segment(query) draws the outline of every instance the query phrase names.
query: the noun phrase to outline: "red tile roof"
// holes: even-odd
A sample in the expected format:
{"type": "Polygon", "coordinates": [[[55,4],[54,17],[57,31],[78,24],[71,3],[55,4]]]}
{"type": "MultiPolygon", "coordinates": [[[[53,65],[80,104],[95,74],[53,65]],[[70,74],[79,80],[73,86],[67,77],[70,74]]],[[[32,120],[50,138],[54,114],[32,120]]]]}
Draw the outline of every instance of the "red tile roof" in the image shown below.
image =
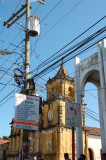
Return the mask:
{"type": "Polygon", "coordinates": [[[88,131],[88,135],[90,135],[101,136],[100,128],[93,127],[89,127],[85,126],[84,128],[86,128],[84,129],[88,131]]]}
{"type": "Polygon", "coordinates": [[[7,140],[0,139],[0,145],[3,144],[10,142],[7,140]]]}

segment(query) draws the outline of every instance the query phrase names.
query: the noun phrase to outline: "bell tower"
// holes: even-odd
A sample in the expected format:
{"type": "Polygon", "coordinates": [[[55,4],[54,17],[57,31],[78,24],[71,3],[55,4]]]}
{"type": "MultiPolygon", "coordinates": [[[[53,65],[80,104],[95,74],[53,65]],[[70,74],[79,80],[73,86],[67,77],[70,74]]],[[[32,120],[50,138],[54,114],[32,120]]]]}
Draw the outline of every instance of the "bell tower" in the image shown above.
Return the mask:
{"type": "Polygon", "coordinates": [[[48,100],[59,97],[60,96],[71,99],[75,100],[74,99],[74,79],[70,77],[69,76],[65,68],[63,61],[62,62],[61,66],[55,77],[52,77],[54,78],[48,80],[46,85],[47,91],[47,100],[48,100]]]}
{"type": "Polygon", "coordinates": [[[59,160],[64,159],[64,153],[67,152],[69,153],[70,158],[72,158],[72,151],[71,153],[72,147],[72,132],[71,128],[66,127],[65,124],[65,103],[66,101],[70,101],[74,102],[74,79],[70,77],[65,68],[65,67],[63,60],[60,68],[56,75],[52,78],[48,80],[46,85],[47,91],[47,100],[43,102],[42,109],[43,114],[42,116],[42,120],[41,139],[41,143],[43,140],[43,144],[39,145],[41,146],[41,154],[43,159],[52,160],[59,160]]]}

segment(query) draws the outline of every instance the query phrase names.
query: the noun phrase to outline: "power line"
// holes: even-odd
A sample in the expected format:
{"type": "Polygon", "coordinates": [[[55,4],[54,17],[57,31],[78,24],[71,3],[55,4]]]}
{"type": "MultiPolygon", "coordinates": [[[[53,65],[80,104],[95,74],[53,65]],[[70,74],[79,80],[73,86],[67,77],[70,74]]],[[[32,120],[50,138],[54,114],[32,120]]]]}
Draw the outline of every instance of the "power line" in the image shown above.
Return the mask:
{"type": "Polygon", "coordinates": [[[10,73],[8,73],[4,70],[1,70],[0,68],[0,72],[5,72],[8,76],[12,77],[14,76],[10,73]]]}
{"type": "MultiPolygon", "coordinates": [[[[100,122],[99,119],[99,118],[96,113],[89,109],[88,110],[87,114],[85,111],[85,115],[86,115],[90,118],[98,122],[100,122]],[[96,114],[91,114],[91,113],[95,113],[96,114]],[[90,114],[89,112],[90,110],[90,114]]],[[[55,94],[54,92],[49,89],[46,89],[48,91],[54,95],[58,98],[59,94],[55,94]]],[[[36,85],[44,89],[45,90],[45,88],[43,86],[39,85],[36,83],[36,85]]],[[[52,101],[48,99],[48,102],[50,102],[52,101]]],[[[72,100],[68,100],[66,97],[66,100],[70,101],[72,100]]],[[[64,96],[61,97],[64,98],[64,96]]],[[[85,109],[86,109],[86,108],[85,107],[85,109]]]]}
{"type": "MultiPolygon", "coordinates": [[[[20,66],[21,66],[21,63],[17,63],[7,59],[10,59],[8,58],[6,59],[2,57],[0,57],[0,59],[4,60],[6,62],[13,63],[11,64],[16,64],[20,66]]],[[[2,65],[1,66],[2,68],[2,65]]]]}
{"type": "MultiPolygon", "coordinates": [[[[11,69],[14,64],[14,63],[8,68],[7,72],[11,69]]],[[[17,63],[18,59],[20,59],[21,56],[21,54],[20,57],[19,56],[16,60],[17,63]]],[[[0,78],[1,80],[6,73],[4,73],[2,77],[0,78]]],[[[14,49],[13,53],[17,48],[17,46],[16,49],[14,49]]],[[[20,44],[24,41],[22,40],[20,44]]]]}
{"type": "Polygon", "coordinates": [[[6,83],[7,84],[3,83],[0,83],[2,85],[8,86],[6,85],[18,86],[18,85],[6,83]]]}
{"type": "MultiPolygon", "coordinates": [[[[96,25],[100,22],[106,18],[106,16],[103,17],[99,20],[86,30],[74,39],[62,48],[54,54],[51,56],[46,60],[38,66],[38,68],[42,68],[44,66],[46,65],[44,64],[48,63],[46,62],[56,55],[61,51],[66,48],[66,47],[72,43],[84,34],[96,25]]],[[[50,62],[50,61],[49,60],[49,62],[50,62]]]]}
{"type": "Polygon", "coordinates": [[[48,13],[40,22],[40,24],[49,16],[52,11],[54,11],[54,10],[62,1],[63,0],[59,0],[58,2],[48,13]]]}
{"type": "MultiPolygon", "coordinates": [[[[50,73],[50,70],[52,70],[56,68],[60,65],[60,61],[63,59],[64,59],[64,63],[65,63],[76,56],[80,54],[94,45],[98,43],[101,39],[102,38],[100,38],[94,42],[92,43],[94,44],[89,44],[91,45],[84,48],[86,49],[83,49],[76,54],[73,52],[75,52],[79,49],[81,48],[86,44],[91,41],[99,35],[100,33],[101,35],[101,31],[104,32],[106,30],[106,26],[105,28],[104,26],[103,31],[101,29],[99,34],[99,31],[98,34],[96,34],[93,38],[92,35],[89,37],[88,37],[82,41],[81,42],[78,47],[78,45],[75,45],[76,48],[75,49],[73,45],[72,50],[72,51],[67,54],[61,58],[61,57],[58,58],[60,59],[50,65],[46,68],[41,71],[37,74],[34,75],[33,78],[36,77],[37,77],[42,74],[44,75],[45,72],[47,74],[48,70],[50,73]],[[72,55],[71,56],[71,57],[68,56],[72,55]],[[68,59],[65,59],[66,58],[68,59]]],[[[36,70],[40,69],[39,68],[39,66],[38,66],[36,70]]],[[[65,54],[65,52],[64,52],[61,54],[65,54]]],[[[35,71],[34,69],[31,73],[35,71]]],[[[102,37],[103,38],[106,36],[102,37]]]]}
{"type": "MultiPolygon", "coordinates": [[[[64,63],[68,62],[70,60],[79,55],[79,54],[82,54],[83,52],[87,51],[88,49],[106,37],[104,36],[102,38],[98,39],[99,40],[92,44],[91,46],[85,47],[85,49],[83,49],[72,56],[72,57],[66,57],[69,56],[72,52],[69,53],[69,54],[63,57],[54,63],[56,62],[45,69],[43,71],[46,72],[46,73],[43,74],[42,76],[44,76],[45,74],[49,73],[55,69],[60,66],[60,61],[62,61],[62,59],[65,59],[64,61],[64,63]],[[49,70],[46,72],[46,69],[49,70]],[[67,58],[66,60],[65,58],[67,58]],[[55,66],[53,67],[53,66],[55,66]]],[[[40,78],[42,77],[37,74],[35,74],[35,77],[38,76],[40,78]]],[[[40,73],[44,73],[42,71],[40,73]]]]}
{"type": "Polygon", "coordinates": [[[91,93],[90,94],[88,90],[87,93],[97,99],[99,99],[91,93]]]}
{"type": "MultiPolygon", "coordinates": [[[[42,37],[43,38],[44,35],[45,35],[52,29],[62,20],[71,12],[81,3],[81,2],[82,1],[84,0],[81,0],[80,2],[77,3],[69,12],[56,23],[52,28],[48,31],[40,38],[40,35],[39,37],[39,41],[42,37]]],[[[44,19],[48,17],[48,15],[58,6],[56,5],[60,5],[58,4],[63,0],[61,0],[51,9],[53,10],[50,10],[48,14],[40,21],[40,25],[42,23],[44,19]]],[[[34,50],[33,51],[34,53],[34,50]]]]}
{"type": "Polygon", "coordinates": [[[38,10],[41,5],[41,3],[40,3],[33,13],[33,16],[37,10],[38,10]]]}
{"type": "MultiPolygon", "coordinates": [[[[22,0],[20,0],[18,4],[14,10],[14,12],[15,12],[20,4],[21,4],[22,0]]],[[[14,14],[14,13],[13,12],[13,14],[14,14]]]]}
{"type": "Polygon", "coordinates": [[[46,32],[40,39],[42,38],[47,34],[59,23],[67,16],[77,7],[80,3],[82,3],[83,0],[81,0],[69,11],[59,20],[49,29],[50,30],[46,32]]]}
{"type": "Polygon", "coordinates": [[[86,110],[90,112],[92,112],[92,114],[96,114],[94,115],[98,116],[99,119],[99,114],[95,112],[87,107],[85,107],[85,111],[86,110]]]}
{"type": "Polygon", "coordinates": [[[16,88],[14,89],[8,93],[5,97],[0,100],[0,103],[4,101],[2,100],[4,100],[14,92],[15,92],[16,88]]]}
{"type": "MultiPolygon", "coordinates": [[[[6,100],[1,104],[0,105],[1,106],[2,106],[9,100],[15,96],[11,96],[11,97],[8,98],[7,96],[8,99],[6,100]]],[[[19,88],[18,90],[14,93],[19,92],[19,88]]],[[[11,92],[10,96],[12,94],[11,92]]],[[[1,108],[1,107],[0,106],[0,108],[1,108]]]]}
{"type": "MultiPolygon", "coordinates": [[[[60,3],[61,2],[63,1],[61,0],[57,3],[56,4],[48,13],[40,22],[40,24],[53,12],[51,11],[55,11],[54,10],[60,3]]],[[[38,41],[40,38],[40,36],[39,36],[36,41],[35,44],[36,42],[35,47],[32,52],[34,52],[36,47],[36,45],[38,41]]],[[[40,58],[39,60],[41,61],[40,58]]],[[[39,7],[39,6],[38,5],[38,7],[39,7]]],[[[37,26],[36,25],[36,27],[37,27],[37,26]]]]}
{"type": "MultiPolygon", "coordinates": [[[[1,106],[5,105],[4,104],[12,98],[15,96],[10,96],[12,97],[9,97],[6,101],[1,104],[0,105],[1,106]]],[[[2,108],[0,106],[0,109],[2,108]]]]}
{"type": "Polygon", "coordinates": [[[85,116],[96,121],[100,123],[100,120],[95,118],[96,117],[94,117],[89,114],[87,112],[85,116]]]}
{"type": "MultiPolygon", "coordinates": [[[[19,46],[6,41],[2,40],[0,40],[1,42],[12,45],[13,46],[20,49],[24,49],[21,47],[19,47],[19,46]]],[[[24,41],[24,40],[23,39],[23,41],[24,41]]]]}

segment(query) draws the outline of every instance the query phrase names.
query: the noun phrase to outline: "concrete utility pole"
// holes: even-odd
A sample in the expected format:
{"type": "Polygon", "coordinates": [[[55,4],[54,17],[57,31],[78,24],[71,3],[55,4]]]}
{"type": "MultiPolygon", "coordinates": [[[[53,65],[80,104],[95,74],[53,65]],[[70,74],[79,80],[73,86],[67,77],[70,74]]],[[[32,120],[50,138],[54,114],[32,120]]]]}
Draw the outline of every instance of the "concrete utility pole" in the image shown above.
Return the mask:
{"type": "MultiPolygon", "coordinates": [[[[11,27],[11,26],[25,14],[26,14],[26,24],[25,39],[25,62],[24,67],[25,71],[24,78],[25,82],[24,80],[24,87],[25,91],[24,89],[24,94],[29,94],[30,86],[31,75],[30,74],[30,36],[28,32],[27,24],[30,17],[30,9],[32,9],[32,6],[30,6],[30,0],[26,0],[26,4],[25,5],[21,5],[23,6],[15,13],[6,21],[5,21],[3,25],[5,25],[3,26],[7,25],[7,28],[11,27]],[[27,9],[24,11],[22,10],[27,9]]],[[[38,0],[36,1],[42,4],[45,4],[45,1],[43,0],[38,0]]]]}
{"type": "MultiPolygon", "coordinates": [[[[26,28],[25,35],[25,89],[26,91],[30,88],[29,87],[28,79],[30,79],[30,38],[28,34],[28,30],[26,28]]],[[[30,8],[29,10],[30,4],[30,0],[27,0],[26,5],[26,24],[30,16],[30,8]]]]}
{"type": "MultiPolygon", "coordinates": [[[[28,27],[28,23],[30,16],[30,10],[32,7],[30,5],[30,0],[26,0],[26,4],[21,7],[21,9],[20,9],[15,13],[6,21],[5,21],[3,25],[5,25],[3,26],[7,25],[7,28],[11,27],[15,22],[25,14],[26,14],[26,23],[25,38],[25,60],[24,67],[25,71],[24,76],[24,89],[23,94],[29,95],[30,94],[30,90],[35,90],[31,88],[35,88],[33,86],[35,86],[34,81],[31,79],[30,70],[30,35],[28,31],[29,31],[28,27]],[[24,11],[22,10],[27,9],[24,11]],[[21,14],[20,12],[21,12],[22,12],[21,14]],[[19,16],[19,12],[20,14],[19,16]],[[32,80],[32,82],[30,81],[32,80]],[[31,85],[32,84],[32,87],[31,85]]],[[[27,141],[31,138],[28,135],[28,131],[27,129],[23,129],[23,144],[26,143],[28,144],[28,153],[27,153],[28,155],[27,156],[28,160],[30,159],[30,143],[27,141]]],[[[45,4],[45,1],[43,0],[37,0],[39,3],[44,4],[45,4]]],[[[39,33],[37,33],[37,30],[35,36],[39,35],[39,33]]],[[[2,54],[4,55],[4,53],[2,50],[1,53],[2,54]]],[[[6,53],[10,54],[13,52],[8,52],[6,53]]],[[[38,24],[36,27],[36,31],[38,26],[38,24]]],[[[22,158],[23,160],[23,157],[22,158]]]]}

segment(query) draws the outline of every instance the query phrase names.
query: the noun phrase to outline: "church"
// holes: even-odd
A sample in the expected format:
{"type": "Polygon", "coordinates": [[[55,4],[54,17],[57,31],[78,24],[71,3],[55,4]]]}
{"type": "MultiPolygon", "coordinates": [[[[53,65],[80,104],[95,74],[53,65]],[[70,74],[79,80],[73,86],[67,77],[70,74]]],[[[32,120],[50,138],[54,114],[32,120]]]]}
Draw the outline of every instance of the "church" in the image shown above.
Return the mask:
{"type": "MultiPolygon", "coordinates": [[[[73,147],[74,149],[74,154],[75,160],[77,160],[76,139],[76,131],[75,127],[73,133],[72,127],[66,127],[65,122],[65,103],[69,101],[74,102],[75,102],[75,94],[74,79],[70,77],[68,73],[65,68],[65,67],[63,60],[59,70],[55,76],[47,81],[46,87],[47,91],[47,97],[46,101],[40,101],[39,112],[39,131],[26,130],[14,128],[13,127],[14,120],[10,123],[11,125],[10,143],[9,143],[6,154],[8,160],[17,160],[21,159],[23,160],[28,159],[28,158],[32,160],[36,157],[37,160],[43,159],[44,160],[64,160],[64,153],[68,153],[71,160],[73,157],[73,147]],[[74,136],[74,140],[73,142],[73,138],[74,136]]],[[[83,148],[83,152],[86,156],[86,160],[100,160],[101,148],[101,138],[100,129],[91,127],[86,127],[85,124],[85,113],[84,109],[86,105],[82,99],[81,105],[82,105],[82,126],[83,148]],[[92,141],[95,145],[95,142],[100,145],[96,146],[93,146],[92,141]]]]}

